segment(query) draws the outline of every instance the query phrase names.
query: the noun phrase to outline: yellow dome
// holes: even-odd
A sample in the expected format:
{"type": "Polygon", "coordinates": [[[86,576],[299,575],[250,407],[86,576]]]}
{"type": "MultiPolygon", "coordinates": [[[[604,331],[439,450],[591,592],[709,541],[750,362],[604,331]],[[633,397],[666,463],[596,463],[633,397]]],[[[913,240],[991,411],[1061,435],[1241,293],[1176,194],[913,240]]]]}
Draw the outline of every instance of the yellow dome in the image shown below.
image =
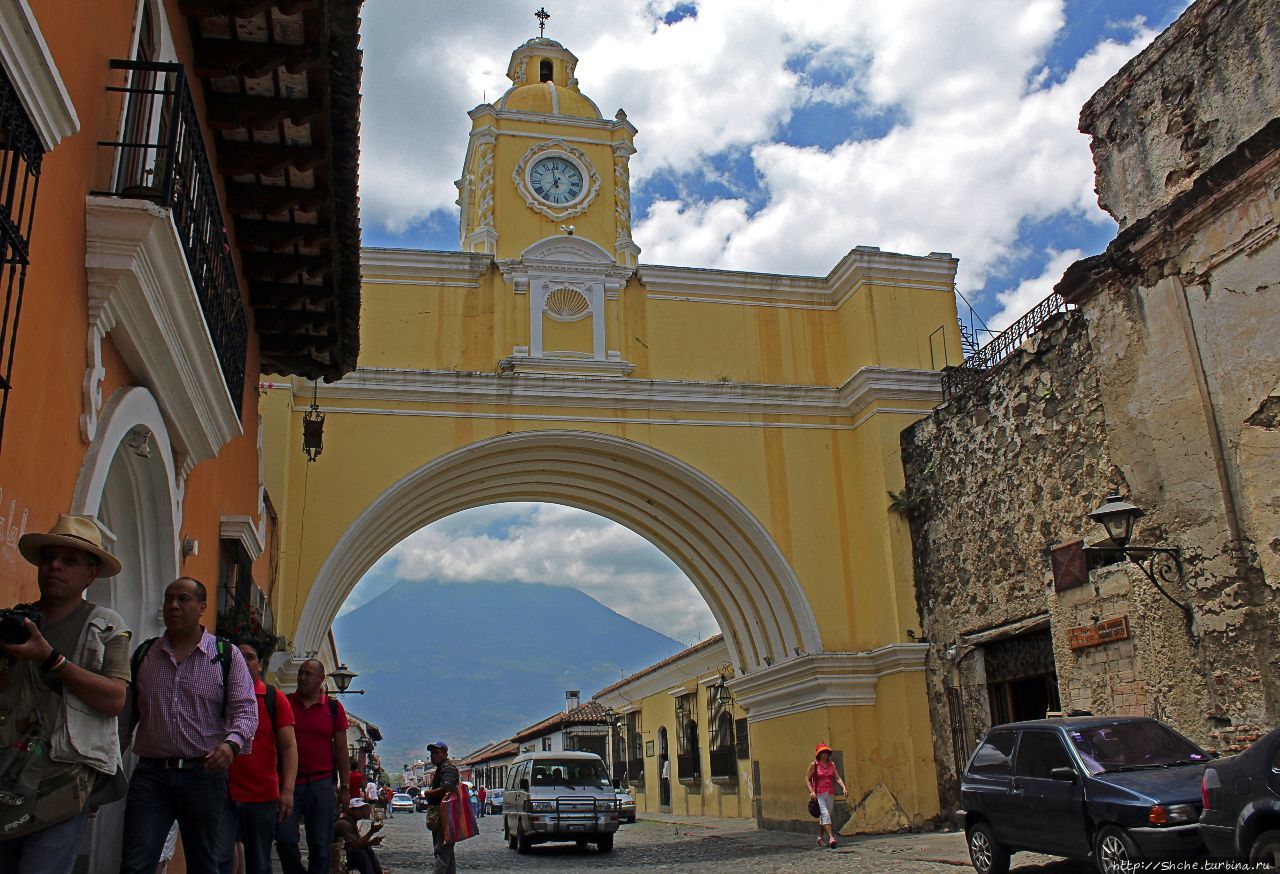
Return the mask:
{"type": "Polygon", "coordinates": [[[517,86],[508,90],[496,104],[497,109],[511,111],[601,119],[601,114],[594,102],[577,90],[560,86],[551,81],[517,86]]]}

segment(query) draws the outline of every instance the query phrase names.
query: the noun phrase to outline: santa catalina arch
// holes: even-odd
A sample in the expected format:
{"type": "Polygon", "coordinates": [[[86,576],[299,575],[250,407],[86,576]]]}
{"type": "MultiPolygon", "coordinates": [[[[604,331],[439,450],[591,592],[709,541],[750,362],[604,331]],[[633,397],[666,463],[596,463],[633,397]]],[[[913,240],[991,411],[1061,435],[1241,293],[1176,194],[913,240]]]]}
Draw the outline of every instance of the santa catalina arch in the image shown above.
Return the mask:
{"type": "MultiPolygon", "coordinates": [[[[609,119],[578,88],[575,56],[553,40],[535,37],[515,50],[507,73],[513,85],[497,102],[476,107],[459,189],[461,251],[364,250],[359,369],[342,380],[313,388],[324,418],[324,454],[311,465],[300,450],[304,415],[314,399],[311,382],[272,380],[263,399],[267,485],[280,519],[277,618],[299,657],[320,650],[337,611],[362,574],[395,543],[427,523],[467,508],[511,500],[552,501],[596,512],[643,534],[680,566],[707,600],[726,637],[736,699],[748,711],[760,821],[783,826],[804,812],[803,772],[819,739],[841,751],[853,799],[873,799],[858,815],[873,825],[886,807],[916,823],[939,812],[924,677],[906,522],[889,510],[889,493],[902,490],[899,433],[940,401],[939,371],[962,357],[952,288],[957,262],[947,254],[902,255],[858,245],[823,277],[776,275],[645,264],[631,235],[629,165],[637,132],[621,110],[609,119]]],[[[799,224],[796,236],[822,234],[822,227],[799,224]]]]}

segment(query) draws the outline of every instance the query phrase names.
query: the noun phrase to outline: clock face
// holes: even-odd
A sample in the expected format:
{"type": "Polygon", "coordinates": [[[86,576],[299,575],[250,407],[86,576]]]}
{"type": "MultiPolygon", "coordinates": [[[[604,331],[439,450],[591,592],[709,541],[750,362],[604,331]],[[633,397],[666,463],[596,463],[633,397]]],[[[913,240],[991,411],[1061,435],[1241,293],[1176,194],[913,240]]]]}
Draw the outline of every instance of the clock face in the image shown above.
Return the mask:
{"type": "Polygon", "coordinates": [[[536,196],[547,203],[560,206],[574,202],[580,197],[583,191],[583,173],[574,163],[563,157],[557,156],[548,156],[537,161],[532,167],[529,173],[529,184],[536,196]]]}

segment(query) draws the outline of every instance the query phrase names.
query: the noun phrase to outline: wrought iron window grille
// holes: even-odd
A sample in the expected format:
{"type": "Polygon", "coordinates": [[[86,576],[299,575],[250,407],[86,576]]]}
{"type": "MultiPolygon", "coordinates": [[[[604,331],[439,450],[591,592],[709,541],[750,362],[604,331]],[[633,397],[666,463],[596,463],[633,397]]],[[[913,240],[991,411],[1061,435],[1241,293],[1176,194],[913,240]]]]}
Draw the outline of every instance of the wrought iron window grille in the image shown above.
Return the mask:
{"type": "Polygon", "coordinates": [[[0,446],[3,445],[4,426],[12,383],[12,374],[29,258],[29,249],[40,173],[44,150],[36,130],[7,74],[0,70],[0,287],[3,291],[3,313],[0,330],[0,446]]]}
{"type": "Polygon", "coordinates": [[[97,143],[115,151],[113,182],[108,191],[95,193],[124,198],[147,200],[168,209],[182,245],[186,262],[233,406],[239,414],[242,409],[248,339],[248,324],[221,203],[201,124],[184,70],[179,63],[112,60],[109,67],[130,72],[127,86],[108,86],[106,91],[122,94],[125,106],[121,138],[97,143]]]}

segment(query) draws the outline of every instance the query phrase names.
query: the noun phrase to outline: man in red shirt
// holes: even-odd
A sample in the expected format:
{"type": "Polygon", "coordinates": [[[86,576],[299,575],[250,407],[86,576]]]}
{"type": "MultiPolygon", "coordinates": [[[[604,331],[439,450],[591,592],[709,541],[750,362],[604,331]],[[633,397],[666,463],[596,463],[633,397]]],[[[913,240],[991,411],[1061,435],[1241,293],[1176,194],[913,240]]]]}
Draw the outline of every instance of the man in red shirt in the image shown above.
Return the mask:
{"type": "Polygon", "coordinates": [[[317,659],[307,659],[299,668],[297,675],[297,690],[287,696],[293,712],[298,752],[298,771],[295,784],[293,811],[277,826],[276,839],[283,874],[329,874],[333,836],[333,827],[337,814],[346,809],[349,800],[344,777],[350,770],[347,740],[348,719],[341,704],[324,691],[325,669],[317,659]],[[308,866],[303,868],[299,845],[301,824],[305,826],[308,849],[308,866]]]}
{"type": "Polygon", "coordinates": [[[359,770],[353,768],[349,773],[348,781],[349,783],[349,798],[354,799],[362,796],[365,779],[364,774],[359,770]]]}
{"type": "Polygon", "coordinates": [[[267,686],[261,676],[263,654],[256,642],[241,642],[239,646],[254,682],[258,711],[258,725],[251,752],[235,759],[228,772],[229,779],[227,806],[222,815],[218,862],[220,874],[233,874],[234,850],[236,842],[244,844],[245,874],[272,874],[271,847],[277,823],[287,818],[292,811],[298,758],[292,710],[286,696],[274,687],[267,686]],[[274,700],[268,705],[268,694],[274,700]]]}

